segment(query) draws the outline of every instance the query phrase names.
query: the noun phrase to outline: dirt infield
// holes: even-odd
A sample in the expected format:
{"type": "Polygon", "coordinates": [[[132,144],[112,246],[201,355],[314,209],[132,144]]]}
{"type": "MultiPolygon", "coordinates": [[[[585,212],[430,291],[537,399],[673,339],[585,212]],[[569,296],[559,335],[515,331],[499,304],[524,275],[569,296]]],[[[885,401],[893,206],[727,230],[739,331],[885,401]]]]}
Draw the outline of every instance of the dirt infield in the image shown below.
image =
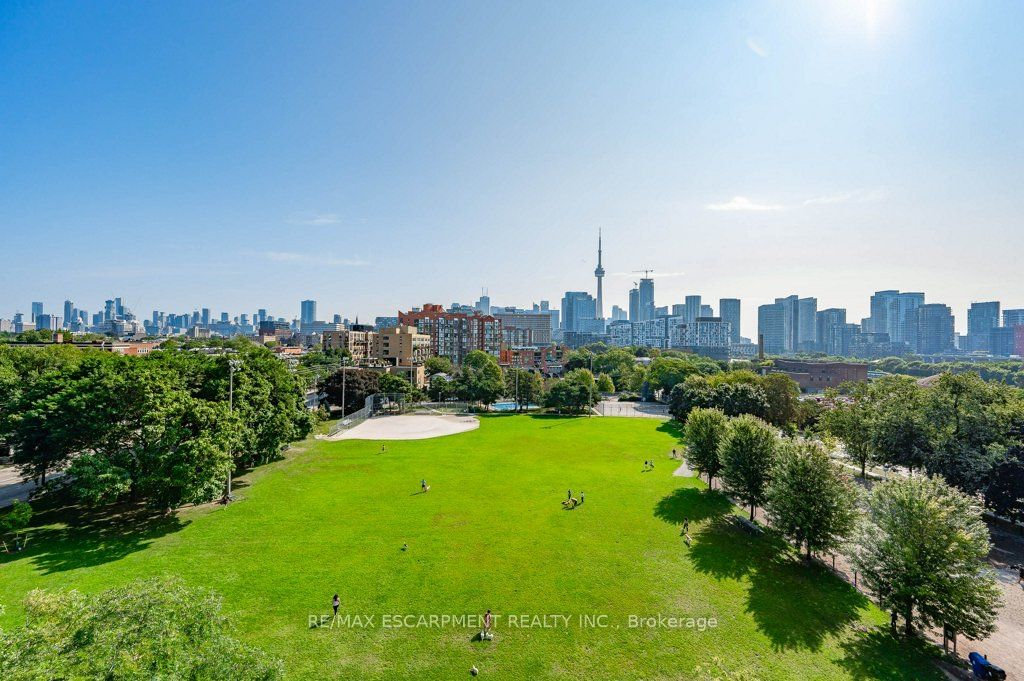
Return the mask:
{"type": "Polygon", "coordinates": [[[371,418],[352,428],[327,439],[336,440],[356,439],[369,440],[409,440],[433,438],[465,432],[479,427],[479,420],[473,416],[422,414],[405,414],[407,415],[385,416],[371,418]]]}

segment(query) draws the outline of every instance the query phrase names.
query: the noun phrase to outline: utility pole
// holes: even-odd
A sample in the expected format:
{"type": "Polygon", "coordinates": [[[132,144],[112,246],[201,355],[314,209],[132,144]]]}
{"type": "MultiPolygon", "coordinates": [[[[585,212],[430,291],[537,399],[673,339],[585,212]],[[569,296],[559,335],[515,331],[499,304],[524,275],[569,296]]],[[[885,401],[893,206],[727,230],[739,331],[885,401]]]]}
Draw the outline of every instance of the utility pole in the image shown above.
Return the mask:
{"type": "Polygon", "coordinates": [[[519,399],[519,371],[520,370],[516,369],[515,376],[515,397],[517,409],[521,411],[521,405],[519,399]]]}
{"type": "MultiPolygon", "coordinates": [[[[237,359],[229,359],[229,413],[233,414],[233,390],[234,374],[236,370],[242,366],[242,361],[237,359]]],[[[233,500],[232,489],[232,474],[234,467],[233,454],[229,449],[230,458],[225,499],[225,503],[229,502],[233,500]]]]}
{"type": "Polygon", "coordinates": [[[341,368],[343,376],[342,410],[342,417],[346,416],[346,390],[347,368],[347,362],[346,358],[342,358],[342,366],[341,368]]]}

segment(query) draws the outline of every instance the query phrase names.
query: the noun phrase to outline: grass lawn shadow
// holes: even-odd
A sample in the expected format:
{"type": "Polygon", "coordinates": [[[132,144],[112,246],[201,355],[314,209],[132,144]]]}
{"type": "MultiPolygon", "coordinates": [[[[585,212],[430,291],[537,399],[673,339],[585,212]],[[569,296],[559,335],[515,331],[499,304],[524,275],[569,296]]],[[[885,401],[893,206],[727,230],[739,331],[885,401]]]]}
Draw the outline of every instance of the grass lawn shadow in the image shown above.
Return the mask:
{"type": "Polygon", "coordinates": [[[943,675],[927,660],[936,658],[936,648],[922,639],[897,639],[888,632],[888,628],[883,626],[865,632],[857,632],[840,644],[845,656],[837,663],[846,670],[854,680],[906,681],[916,681],[920,679],[944,679],[943,675]],[[916,649],[919,654],[915,656],[907,655],[911,648],[916,649]],[[916,664],[911,664],[909,660],[916,660],[916,664]]]}
{"type": "Polygon", "coordinates": [[[657,431],[665,433],[675,438],[681,443],[683,442],[684,425],[674,418],[660,424],[656,429],[657,431]]]}
{"type": "Polygon", "coordinates": [[[717,519],[697,533],[689,554],[696,570],[719,579],[746,579],[748,585],[746,607],[761,632],[767,636],[775,650],[797,649],[818,650],[827,637],[839,634],[860,618],[862,610],[870,605],[867,598],[823,567],[803,562],[781,537],[769,531],[759,536],[752,536],[730,517],[717,519]]]}
{"type": "Polygon", "coordinates": [[[727,515],[732,511],[732,505],[728,498],[721,492],[689,487],[682,487],[677,489],[657,502],[654,513],[656,517],[666,522],[677,524],[681,523],[687,518],[692,522],[698,522],[727,515]]]}
{"type": "Polygon", "coordinates": [[[168,515],[140,505],[121,504],[84,511],[75,505],[54,497],[33,516],[32,528],[28,532],[28,545],[24,551],[13,554],[0,554],[0,564],[28,558],[45,574],[99,565],[120,559],[132,553],[145,549],[157,538],[180,530],[188,524],[174,514],[168,515]]]}

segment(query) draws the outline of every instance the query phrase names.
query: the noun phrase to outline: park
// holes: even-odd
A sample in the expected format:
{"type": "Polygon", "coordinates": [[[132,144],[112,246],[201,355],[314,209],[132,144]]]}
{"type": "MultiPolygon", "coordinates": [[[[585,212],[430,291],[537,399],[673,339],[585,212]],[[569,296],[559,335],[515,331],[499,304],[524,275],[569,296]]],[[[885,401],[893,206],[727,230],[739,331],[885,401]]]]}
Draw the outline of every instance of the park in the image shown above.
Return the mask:
{"type": "Polygon", "coordinates": [[[697,478],[677,476],[670,451],[681,446],[679,425],[655,419],[489,415],[473,430],[427,439],[319,439],[310,437],[293,445],[282,460],[254,469],[236,481],[236,502],[227,506],[205,504],[154,517],[123,506],[87,515],[55,501],[38,508],[26,551],[0,555],[0,626],[14,626],[23,615],[21,603],[31,589],[98,591],[143,578],[169,576],[219,592],[238,638],[283,661],[286,678],[430,679],[467,677],[471,668],[492,679],[636,679],[705,678],[940,679],[927,646],[887,636],[888,616],[823,565],[803,561],[791,546],[771,533],[751,534],[734,520],[745,513],[697,478]],[[480,640],[479,618],[489,609],[494,613],[493,638],[480,640]],[[585,503],[565,506],[568,496],[585,493],[585,503]],[[679,535],[684,519],[689,521],[690,546],[679,535]],[[337,618],[330,609],[335,592],[341,601],[337,618]]]}

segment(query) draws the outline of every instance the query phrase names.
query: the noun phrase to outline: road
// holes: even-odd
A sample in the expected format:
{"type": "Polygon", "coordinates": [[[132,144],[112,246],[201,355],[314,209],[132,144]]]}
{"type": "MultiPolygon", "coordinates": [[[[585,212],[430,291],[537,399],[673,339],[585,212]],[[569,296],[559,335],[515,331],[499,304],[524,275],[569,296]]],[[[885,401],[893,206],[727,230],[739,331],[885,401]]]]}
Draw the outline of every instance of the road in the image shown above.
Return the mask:
{"type": "Polygon", "coordinates": [[[33,482],[22,483],[21,476],[13,466],[0,466],[0,508],[8,507],[15,499],[26,500],[29,494],[37,485],[33,482]]]}

